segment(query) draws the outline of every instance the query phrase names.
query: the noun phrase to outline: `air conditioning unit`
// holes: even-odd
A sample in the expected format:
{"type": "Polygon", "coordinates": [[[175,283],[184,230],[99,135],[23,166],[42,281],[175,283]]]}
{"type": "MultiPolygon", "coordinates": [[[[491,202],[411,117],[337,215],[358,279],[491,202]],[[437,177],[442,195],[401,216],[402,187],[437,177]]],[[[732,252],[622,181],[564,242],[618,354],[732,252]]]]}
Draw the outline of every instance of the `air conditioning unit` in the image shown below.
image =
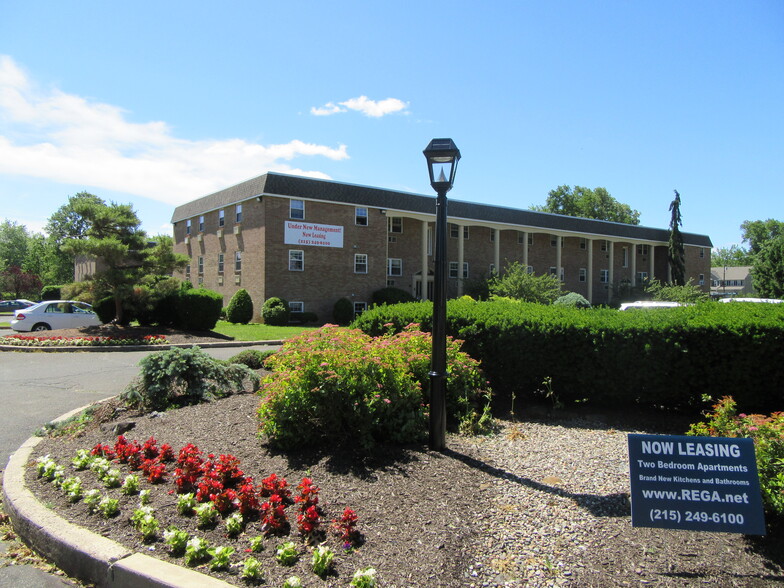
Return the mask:
{"type": "Polygon", "coordinates": [[[235,285],[240,285],[241,281],[241,276],[239,275],[235,275],[235,285]]]}
{"type": "Polygon", "coordinates": [[[223,229],[217,229],[216,233],[218,238],[223,238],[223,229]]]}
{"type": "Polygon", "coordinates": [[[202,242],[203,240],[203,236],[202,234],[198,234],[197,236],[197,240],[198,242],[202,242]]]}
{"type": "Polygon", "coordinates": [[[224,284],[224,280],[223,276],[219,276],[217,280],[218,285],[222,285],[224,284]]]}
{"type": "Polygon", "coordinates": [[[187,235],[184,239],[184,243],[186,246],[190,244],[190,237],[187,237],[187,235]]]}
{"type": "Polygon", "coordinates": [[[233,229],[233,231],[235,235],[239,235],[241,232],[241,226],[239,225],[235,225],[233,229]]]}

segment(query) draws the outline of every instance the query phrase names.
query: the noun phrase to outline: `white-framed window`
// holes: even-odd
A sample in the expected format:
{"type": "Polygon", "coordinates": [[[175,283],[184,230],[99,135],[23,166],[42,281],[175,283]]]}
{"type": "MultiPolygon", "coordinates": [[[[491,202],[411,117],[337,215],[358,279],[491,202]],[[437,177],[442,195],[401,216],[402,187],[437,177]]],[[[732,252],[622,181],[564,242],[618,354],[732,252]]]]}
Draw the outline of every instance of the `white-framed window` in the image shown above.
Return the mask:
{"type": "Polygon", "coordinates": [[[496,230],[494,229],[490,229],[490,242],[495,242],[496,236],[496,230]]]}
{"type": "Polygon", "coordinates": [[[218,257],[218,273],[223,273],[224,271],[224,254],[219,252],[218,257]]]}
{"type": "Polygon", "coordinates": [[[637,278],[638,284],[645,283],[648,279],[648,272],[642,271],[638,272],[637,273],[637,278]]]}
{"type": "Polygon", "coordinates": [[[609,269],[601,269],[600,272],[600,282],[603,283],[609,283],[609,269]]]}
{"type": "Polygon", "coordinates": [[[580,238],[579,247],[582,250],[586,250],[587,248],[587,239],[585,238],[580,238]]]}
{"type": "Polygon", "coordinates": [[[204,230],[204,217],[205,216],[201,215],[198,220],[198,226],[199,232],[203,232],[204,230]]]}
{"type": "Polygon", "coordinates": [[[627,247],[623,247],[622,250],[622,267],[627,268],[629,265],[629,248],[627,247]]]}
{"type": "Polygon", "coordinates": [[[703,284],[704,286],[705,279],[704,274],[699,274],[698,281],[698,285],[702,286],[703,284]]]}
{"type": "Polygon", "coordinates": [[[237,204],[235,207],[235,223],[241,223],[242,221],[242,204],[237,204]]]}
{"type": "MultiPolygon", "coordinates": [[[[459,225],[450,222],[450,238],[458,238],[459,234],[459,225]]],[[[468,241],[469,237],[469,226],[465,225],[463,228],[463,239],[468,241]]]]}
{"type": "Polygon", "coordinates": [[[189,218],[188,220],[187,218],[185,226],[185,231],[186,235],[190,235],[191,234],[192,222],[189,218]]]}
{"type": "Polygon", "coordinates": [[[578,277],[579,275],[579,282],[586,282],[587,280],[587,269],[585,268],[579,268],[578,277]]]}
{"type": "Polygon", "coordinates": [[[532,274],[534,273],[534,269],[533,266],[529,265],[528,265],[526,269],[526,270],[528,274],[532,274]]]}
{"type": "Polygon", "coordinates": [[[305,217],[305,204],[303,200],[293,200],[293,198],[290,202],[290,219],[303,220],[305,217]]]}
{"type": "Polygon", "coordinates": [[[221,208],[218,212],[218,227],[224,227],[225,225],[225,211],[221,208]]]}
{"type": "Polygon", "coordinates": [[[645,244],[640,244],[638,245],[637,246],[637,254],[647,256],[649,253],[649,245],[645,244]]]}
{"type": "Polygon", "coordinates": [[[235,251],[235,272],[241,272],[242,268],[242,251],[235,251]]]}
{"type": "Polygon", "coordinates": [[[204,273],[204,260],[203,256],[198,256],[197,261],[198,270],[198,274],[201,275],[204,273]]]}
{"type": "Polygon", "coordinates": [[[354,254],[354,273],[362,274],[366,274],[368,271],[368,255],[366,254],[356,253],[358,254],[354,254]]]}
{"type": "Polygon", "coordinates": [[[398,258],[388,258],[388,269],[387,276],[402,276],[402,259],[398,258]]]}
{"type": "Polygon", "coordinates": [[[552,275],[556,275],[556,270],[558,269],[554,266],[550,266],[549,269],[549,274],[552,275]]]}
{"type": "Polygon", "coordinates": [[[560,273],[559,278],[561,282],[565,281],[565,271],[563,267],[560,268],[560,273]]]}
{"type": "Polygon", "coordinates": [[[521,244],[525,244],[526,240],[525,234],[527,234],[523,231],[518,231],[517,234],[517,243],[523,245],[521,244]]]}
{"type": "Polygon", "coordinates": [[[300,301],[289,301],[289,308],[290,312],[295,313],[300,313],[304,312],[304,302],[300,301]]]}
{"type": "Polygon", "coordinates": [[[388,232],[391,233],[401,234],[403,231],[403,226],[402,217],[388,217],[388,232]]]}
{"type": "Polygon", "coordinates": [[[608,245],[609,241],[605,240],[601,240],[600,243],[600,250],[603,251],[607,251],[608,249],[608,245]]]}
{"type": "Polygon", "coordinates": [[[191,266],[189,263],[185,268],[185,276],[186,280],[190,280],[191,274],[191,266]]]}
{"type": "Polygon", "coordinates": [[[705,248],[700,248],[699,252],[699,256],[700,258],[704,258],[705,256],[705,248]]]}
{"type": "Polygon", "coordinates": [[[558,243],[557,239],[557,235],[552,235],[551,233],[550,238],[550,243],[551,247],[557,247],[557,243],[558,243]]]}
{"type": "MultiPolygon", "coordinates": [[[[449,278],[459,278],[459,262],[453,261],[455,262],[449,262],[449,278]]],[[[463,262],[463,279],[468,278],[469,274],[469,266],[468,262],[463,262]]]]}
{"type": "Polygon", "coordinates": [[[361,314],[366,310],[367,310],[367,303],[365,302],[354,302],[354,316],[357,316],[361,314]]]}
{"type": "Polygon", "coordinates": [[[304,271],[304,250],[289,250],[289,271],[304,271]]]}
{"type": "Polygon", "coordinates": [[[533,233],[528,233],[528,245],[531,246],[533,245],[533,233]]]}
{"type": "Polygon", "coordinates": [[[355,224],[359,226],[368,226],[368,209],[364,207],[355,207],[355,224]]]}

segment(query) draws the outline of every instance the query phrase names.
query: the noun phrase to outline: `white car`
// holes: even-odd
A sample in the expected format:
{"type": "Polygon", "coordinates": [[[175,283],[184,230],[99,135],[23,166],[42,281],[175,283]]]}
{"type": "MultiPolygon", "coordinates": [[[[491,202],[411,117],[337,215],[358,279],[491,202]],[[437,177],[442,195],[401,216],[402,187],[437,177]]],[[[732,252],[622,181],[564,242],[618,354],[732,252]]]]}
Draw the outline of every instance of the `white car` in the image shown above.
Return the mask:
{"type": "Polygon", "coordinates": [[[759,298],[739,297],[741,298],[733,297],[719,299],[719,302],[723,303],[740,302],[763,303],[771,303],[776,304],[784,302],[784,300],[779,299],[759,298]]]}
{"type": "Polygon", "coordinates": [[[54,301],[45,301],[14,312],[14,318],[10,324],[12,329],[20,332],[41,331],[63,329],[70,329],[101,325],[102,323],[90,305],[84,302],[65,300],[56,300],[54,301]]]}
{"type": "Polygon", "coordinates": [[[671,308],[683,306],[682,303],[670,301],[635,301],[621,304],[620,309],[621,311],[640,308],[671,308]]]}

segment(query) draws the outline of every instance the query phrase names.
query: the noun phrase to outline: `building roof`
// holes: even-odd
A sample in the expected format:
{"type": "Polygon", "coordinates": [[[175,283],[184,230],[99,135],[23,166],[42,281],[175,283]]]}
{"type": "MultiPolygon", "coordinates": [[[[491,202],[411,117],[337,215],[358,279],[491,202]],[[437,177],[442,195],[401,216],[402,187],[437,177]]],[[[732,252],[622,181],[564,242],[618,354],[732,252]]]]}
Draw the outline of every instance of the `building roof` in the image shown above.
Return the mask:
{"type": "Polygon", "coordinates": [[[752,266],[720,266],[716,267],[711,267],[711,275],[712,279],[721,280],[748,280],[750,277],[752,266]]]}
{"type": "MultiPolygon", "coordinates": [[[[435,197],[318,179],[270,172],[176,207],[172,217],[174,223],[264,195],[332,202],[427,215],[435,215],[435,197]]],[[[598,237],[622,238],[638,241],[665,242],[669,241],[669,230],[505,207],[448,199],[448,215],[450,219],[460,219],[512,226],[517,225],[523,230],[529,228],[540,229],[544,232],[557,231],[594,235],[598,237]]],[[[711,239],[706,235],[682,233],[685,244],[712,248],[711,239]]]]}

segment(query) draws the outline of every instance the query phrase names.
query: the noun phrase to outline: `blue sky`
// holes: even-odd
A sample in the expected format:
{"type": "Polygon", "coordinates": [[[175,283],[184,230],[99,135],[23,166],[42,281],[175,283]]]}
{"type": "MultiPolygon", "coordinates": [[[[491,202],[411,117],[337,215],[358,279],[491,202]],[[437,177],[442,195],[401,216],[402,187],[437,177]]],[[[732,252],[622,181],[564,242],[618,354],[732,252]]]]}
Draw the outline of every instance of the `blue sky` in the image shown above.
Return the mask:
{"type": "Polygon", "coordinates": [[[422,151],[432,137],[452,137],[463,154],[451,198],[521,208],[544,203],[549,190],[563,184],[607,188],[614,197],[640,211],[642,225],[667,228],[674,188],[682,195],[683,231],[708,234],[716,247],[740,242],[742,221],[784,217],[784,1],[609,1],[605,2],[513,1],[284,2],[238,1],[223,3],[139,0],[128,3],[0,0],[0,216],[40,232],[48,217],[73,194],[87,190],[109,201],[133,204],[149,234],[167,233],[174,206],[272,170],[432,195],[422,151]]]}

